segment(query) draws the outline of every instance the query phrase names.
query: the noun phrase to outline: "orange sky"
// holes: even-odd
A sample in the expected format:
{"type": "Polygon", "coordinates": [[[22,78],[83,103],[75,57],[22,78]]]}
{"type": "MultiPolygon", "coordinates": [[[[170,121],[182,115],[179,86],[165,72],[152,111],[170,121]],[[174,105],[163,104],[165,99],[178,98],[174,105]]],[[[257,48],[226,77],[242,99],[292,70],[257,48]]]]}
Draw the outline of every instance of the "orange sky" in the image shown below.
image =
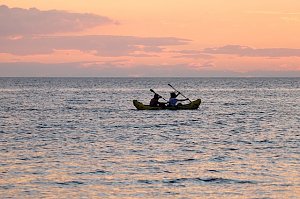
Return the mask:
{"type": "MultiPolygon", "coordinates": [[[[6,69],[3,65],[7,63],[33,63],[50,64],[77,63],[79,67],[87,63],[100,70],[105,65],[116,68],[144,68],[145,73],[140,76],[149,76],[154,65],[159,70],[165,67],[176,70],[180,67],[189,71],[192,75],[196,72],[201,76],[201,71],[228,71],[238,73],[256,72],[263,71],[269,72],[288,71],[300,73],[300,0],[254,0],[250,1],[232,0],[209,0],[205,1],[195,0],[154,0],[150,1],[130,0],[91,0],[87,1],[75,0],[70,3],[64,3],[58,0],[46,0],[40,1],[30,0],[22,1],[12,0],[8,1],[2,0],[0,5],[6,5],[2,9],[11,12],[15,17],[11,19],[6,16],[0,17],[1,23],[7,24],[7,31],[0,32],[0,42],[4,42],[0,50],[0,73],[8,74],[6,69]],[[28,17],[33,13],[41,20],[32,19],[8,23],[17,17],[24,18],[28,17]],[[67,26],[55,26],[57,22],[64,24],[67,19],[67,26]],[[107,17],[101,22],[93,16],[107,17]],[[62,37],[47,39],[41,38],[46,36],[57,37],[58,35],[62,37]],[[40,24],[50,23],[48,29],[40,24]],[[21,11],[15,11],[14,7],[21,8],[21,11]],[[89,37],[94,34],[101,37],[89,37]],[[93,45],[85,46],[93,41],[93,45]],[[56,13],[48,10],[56,10],[56,13]],[[16,24],[15,28],[10,24],[16,24]],[[71,41],[65,43],[66,39],[71,41]],[[48,21],[43,21],[46,17],[48,21]],[[40,38],[37,42],[36,37],[40,38]],[[80,38],[76,36],[85,36],[80,38]]],[[[131,76],[130,70],[126,75],[131,76]]]]}

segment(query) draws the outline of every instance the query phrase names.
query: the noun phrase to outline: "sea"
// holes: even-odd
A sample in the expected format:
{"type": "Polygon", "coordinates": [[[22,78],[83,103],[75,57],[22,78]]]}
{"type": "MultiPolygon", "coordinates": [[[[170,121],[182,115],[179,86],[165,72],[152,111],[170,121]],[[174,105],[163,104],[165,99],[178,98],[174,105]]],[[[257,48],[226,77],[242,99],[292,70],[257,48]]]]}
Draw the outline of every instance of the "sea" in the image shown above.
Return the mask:
{"type": "Polygon", "coordinates": [[[258,199],[281,198],[300,198],[300,78],[112,78],[27,78],[0,78],[0,198],[159,198],[245,198],[258,199]],[[153,96],[152,89],[167,99],[173,90],[168,83],[191,100],[202,99],[199,110],[178,110],[138,111],[133,105],[132,100],[138,100],[147,105],[153,96]]]}

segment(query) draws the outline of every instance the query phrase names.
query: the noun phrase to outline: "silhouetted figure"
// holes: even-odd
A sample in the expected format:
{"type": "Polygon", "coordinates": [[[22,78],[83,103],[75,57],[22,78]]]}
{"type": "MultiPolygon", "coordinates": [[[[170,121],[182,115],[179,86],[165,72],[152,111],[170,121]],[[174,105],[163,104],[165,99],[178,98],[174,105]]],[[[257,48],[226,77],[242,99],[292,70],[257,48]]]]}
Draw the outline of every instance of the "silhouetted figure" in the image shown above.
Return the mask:
{"type": "Polygon", "coordinates": [[[154,96],[151,100],[150,102],[150,106],[155,107],[160,106],[160,104],[159,99],[162,98],[162,97],[157,94],[154,94],[154,96]]]}
{"type": "Polygon", "coordinates": [[[178,101],[185,101],[190,99],[186,98],[188,99],[177,99],[177,96],[181,94],[179,91],[177,94],[173,92],[171,93],[170,94],[170,98],[168,102],[168,106],[176,107],[174,106],[176,106],[178,101]]]}

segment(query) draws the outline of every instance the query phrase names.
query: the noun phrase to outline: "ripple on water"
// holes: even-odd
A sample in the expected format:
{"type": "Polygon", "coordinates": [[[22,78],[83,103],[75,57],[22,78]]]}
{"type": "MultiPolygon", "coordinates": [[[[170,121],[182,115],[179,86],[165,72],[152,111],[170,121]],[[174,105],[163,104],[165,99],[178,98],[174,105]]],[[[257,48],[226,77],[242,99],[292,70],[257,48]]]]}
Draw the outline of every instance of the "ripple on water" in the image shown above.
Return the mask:
{"type": "Polygon", "coordinates": [[[81,172],[75,172],[76,175],[96,175],[101,174],[99,175],[106,174],[111,174],[111,172],[103,170],[94,170],[96,171],[81,172]]]}
{"type": "Polygon", "coordinates": [[[82,185],[85,183],[81,181],[66,181],[64,182],[55,182],[55,184],[62,186],[73,186],[71,187],[75,186],[82,185]]]}
{"type": "Polygon", "coordinates": [[[136,181],[139,183],[146,184],[180,184],[184,185],[184,184],[188,185],[190,183],[212,184],[258,184],[258,182],[253,180],[240,180],[236,179],[218,178],[176,178],[172,179],[158,180],[140,180],[136,181]]]}

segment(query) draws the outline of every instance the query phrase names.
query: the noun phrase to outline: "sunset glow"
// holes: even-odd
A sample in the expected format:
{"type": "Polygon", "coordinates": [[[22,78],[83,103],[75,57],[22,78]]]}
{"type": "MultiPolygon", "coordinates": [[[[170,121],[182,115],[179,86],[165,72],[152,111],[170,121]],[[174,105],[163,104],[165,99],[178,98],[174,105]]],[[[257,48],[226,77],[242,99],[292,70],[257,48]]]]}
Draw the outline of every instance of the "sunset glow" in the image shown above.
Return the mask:
{"type": "Polygon", "coordinates": [[[82,76],[103,76],[111,76],[112,72],[122,67],[122,72],[113,74],[116,76],[167,76],[208,76],[282,76],[300,76],[300,1],[296,0],[282,1],[261,0],[245,1],[233,0],[225,1],[217,0],[203,1],[193,0],[181,1],[177,0],[151,1],[126,0],[122,1],[109,1],[95,0],[87,1],[75,0],[70,3],[63,3],[57,0],[47,1],[29,1],[1,0],[0,5],[0,20],[1,24],[0,37],[0,76],[35,76],[42,71],[44,76],[51,76],[52,67],[58,68],[55,74],[59,76],[82,76]],[[32,65],[40,65],[39,73],[32,65]],[[75,74],[71,68],[79,69],[75,74]],[[26,74],[19,67],[26,68],[26,74]],[[169,72],[165,74],[167,67],[169,72]],[[183,75],[180,71],[185,71],[183,75]]]}

